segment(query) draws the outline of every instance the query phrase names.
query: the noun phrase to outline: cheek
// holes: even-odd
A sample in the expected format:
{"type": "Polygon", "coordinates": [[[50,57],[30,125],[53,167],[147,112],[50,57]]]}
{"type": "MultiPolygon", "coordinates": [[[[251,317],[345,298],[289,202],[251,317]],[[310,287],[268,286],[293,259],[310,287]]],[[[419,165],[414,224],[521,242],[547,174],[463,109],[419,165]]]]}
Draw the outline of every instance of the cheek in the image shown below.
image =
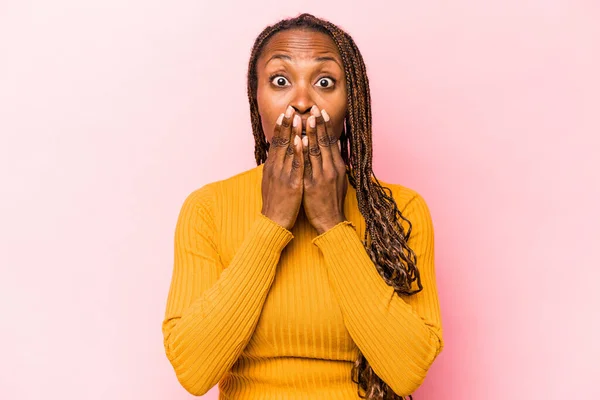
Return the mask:
{"type": "Polygon", "coordinates": [[[345,117],[347,112],[347,104],[346,91],[341,92],[332,105],[335,110],[334,118],[333,116],[334,122],[334,126],[336,137],[339,138],[343,129],[345,117]]]}
{"type": "Polygon", "coordinates": [[[343,129],[344,125],[345,118],[347,110],[345,103],[343,106],[337,108],[335,116],[333,119],[334,121],[333,125],[335,130],[336,137],[339,138],[343,129]]]}
{"type": "Polygon", "coordinates": [[[336,122],[334,126],[336,138],[340,139],[339,138],[343,129],[344,124],[344,120],[343,118],[337,121],[336,122]]]}
{"type": "Polygon", "coordinates": [[[275,127],[275,123],[280,112],[278,110],[280,109],[274,101],[274,97],[263,91],[259,86],[257,93],[257,103],[259,112],[261,119],[261,123],[266,140],[269,143],[273,135],[273,131],[275,127]]]}
{"type": "Polygon", "coordinates": [[[269,122],[262,119],[262,126],[265,137],[267,142],[271,142],[271,138],[272,140],[274,126],[269,122]]]}

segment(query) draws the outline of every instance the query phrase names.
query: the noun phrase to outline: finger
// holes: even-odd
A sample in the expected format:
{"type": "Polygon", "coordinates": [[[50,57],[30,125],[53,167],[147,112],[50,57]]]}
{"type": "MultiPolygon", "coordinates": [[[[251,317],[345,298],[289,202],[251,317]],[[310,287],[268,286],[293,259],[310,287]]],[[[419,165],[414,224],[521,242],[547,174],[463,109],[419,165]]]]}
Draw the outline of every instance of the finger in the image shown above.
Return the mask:
{"type": "Polygon", "coordinates": [[[318,144],[316,122],[315,116],[311,115],[307,120],[306,135],[308,138],[308,149],[309,161],[311,165],[312,176],[318,176],[322,170],[322,159],[321,150],[318,144]]]}
{"type": "Polygon", "coordinates": [[[302,127],[300,116],[294,114],[292,128],[293,145],[289,146],[284,166],[286,173],[294,179],[301,179],[303,172],[300,167],[303,165],[302,156],[302,144],[300,139],[302,127]]]}
{"type": "Polygon", "coordinates": [[[321,152],[322,166],[323,170],[329,170],[333,169],[333,161],[331,153],[330,144],[330,140],[325,126],[324,119],[321,112],[316,105],[311,108],[311,114],[315,116],[316,121],[317,141],[321,152]]]}
{"type": "Polygon", "coordinates": [[[276,124],[275,133],[278,135],[274,135],[269,149],[274,149],[274,158],[275,163],[281,166],[284,161],[288,151],[288,147],[293,146],[291,139],[291,127],[292,117],[294,109],[290,106],[287,107],[285,114],[280,115],[276,124]]]}
{"type": "Polygon", "coordinates": [[[309,182],[312,178],[312,166],[309,158],[308,151],[308,136],[303,136],[302,139],[302,152],[304,165],[303,166],[304,170],[303,177],[305,182],[309,182]]]}
{"type": "MultiPolygon", "coordinates": [[[[341,155],[341,148],[340,150],[341,143],[339,139],[337,139],[333,136],[329,136],[330,142],[330,148],[333,162],[340,172],[345,172],[346,168],[345,163],[341,155]]],[[[328,134],[334,132],[331,119],[326,110],[322,110],[321,114],[322,114],[328,134]]]]}
{"type": "Polygon", "coordinates": [[[274,130],[273,135],[270,141],[268,156],[266,162],[270,163],[274,163],[277,158],[277,150],[280,148],[273,143],[281,143],[281,124],[285,113],[281,113],[278,117],[276,121],[274,130]]]}
{"type": "Polygon", "coordinates": [[[293,170],[292,176],[295,182],[299,182],[302,186],[304,172],[304,168],[305,164],[304,161],[302,137],[301,132],[302,134],[302,123],[300,118],[299,125],[299,134],[295,136],[298,138],[298,143],[295,155],[295,161],[299,166],[293,170]]]}

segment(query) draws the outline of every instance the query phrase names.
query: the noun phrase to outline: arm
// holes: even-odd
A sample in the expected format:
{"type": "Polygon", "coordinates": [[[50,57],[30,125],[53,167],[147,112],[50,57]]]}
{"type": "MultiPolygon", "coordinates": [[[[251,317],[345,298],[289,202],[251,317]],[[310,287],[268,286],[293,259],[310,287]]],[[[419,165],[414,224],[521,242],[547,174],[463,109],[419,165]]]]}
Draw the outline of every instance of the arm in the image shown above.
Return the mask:
{"type": "Polygon", "coordinates": [[[416,194],[408,203],[403,212],[404,216],[411,221],[413,228],[408,243],[415,253],[423,287],[423,291],[411,296],[398,296],[379,274],[364,247],[351,221],[344,221],[313,239],[313,243],[320,249],[328,266],[329,281],[340,304],[346,326],[353,339],[376,373],[398,395],[407,396],[415,391],[422,383],[430,366],[443,347],[441,320],[434,270],[434,239],[432,222],[427,205],[420,195],[416,194]]]}
{"type": "Polygon", "coordinates": [[[174,369],[178,380],[187,391],[195,395],[203,395],[213,387],[232,366],[247,344],[254,330],[271,284],[274,278],[281,252],[293,237],[292,233],[260,213],[248,232],[228,267],[223,269],[215,243],[217,234],[213,218],[213,196],[209,184],[189,195],[183,205],[176,225],[174,243],[174,267],[162,329],[166,354],[174,369]]]}

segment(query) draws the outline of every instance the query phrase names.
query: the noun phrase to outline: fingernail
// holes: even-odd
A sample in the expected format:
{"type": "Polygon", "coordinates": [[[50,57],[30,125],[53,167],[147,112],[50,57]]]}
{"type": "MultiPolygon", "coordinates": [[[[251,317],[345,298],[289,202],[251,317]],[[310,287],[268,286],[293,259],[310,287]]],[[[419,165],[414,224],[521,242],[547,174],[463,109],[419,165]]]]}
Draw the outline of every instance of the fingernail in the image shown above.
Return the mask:
{"type": "Polygon", "coordinates": [[[325,111],[327,110],[322,110],[322,114],[325,121],[327,122],[331,119],[330,118],[327,112],[325,111]]]}
{"type": "Polygon", "coordinates": [[[276,125],[281,125],[284,115],[283,113],[281,114],[280,114],[278,118],[276,123],[278,124],[276,125]]]}
{"type": "Polygon", "coordinates": [[[303,136],[302,138],[302,142],[304,146],[308,146],[308,138],[307,136],[303,136]]]}
{"type": "Polygon", "coordinates": [[[293,112],[293,108],[292,106],[288,106],[288,107],[285,112],[285,116],[286,118],[290,118],[293,112]]]}
{"type": "Polygon", "coordinates": [[[314,116],[312,116],[308,118],[308,122],[310,127],[313,128],[315,128],[316,124],[316,121],[314,116]]]}
{"type": "Polygon", "coordinates": [[[299,139],[298,135],[295,135],[294,141],[294,145],[297,146],[299,141],[299,139]]]}
{"type": "Polygon", "coordinates": [[[311,113],[317,117],[321,115],[319,108],[315,105],[313,105],[313,107],[311,109],[311,113]]]}
{"type": "Polygon", "coordinates": [[[295,115],[293,121],[293,127],[297,127],[300,122],[301,118],[297,115],[295,115]]]}

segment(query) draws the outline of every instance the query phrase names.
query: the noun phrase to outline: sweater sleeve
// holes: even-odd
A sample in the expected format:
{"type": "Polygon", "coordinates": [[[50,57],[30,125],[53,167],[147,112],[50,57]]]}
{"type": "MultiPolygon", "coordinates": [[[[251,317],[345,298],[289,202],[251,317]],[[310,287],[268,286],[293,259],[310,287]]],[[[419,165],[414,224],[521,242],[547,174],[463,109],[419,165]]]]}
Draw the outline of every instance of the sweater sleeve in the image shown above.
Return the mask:
{"type": "Polygon", "coordinates": [[[216,244],[217,233],[213,216],[214,200],[210,185],[206,185],[190,194],[182,205],[175,229],[174,246],[174,266],[162,328],[165,351],[180,383],[189,393],[199,396],[210,390],[234,364],[251,338],[276,272],[276,268],[282,251],[293,238],[291,232],[259,212],[227,268],[222,265],[216,244]]]}
{"type": "Polygon", "coordinates": [[[441,320],[434,270],[434,239],[432,222],[428,208],[423,198],[417,193],[408,203],[402,214],[413,224],[408,244],[416,254],[423,290],[413,296],[399,296],[381,277],[363,245],[353,223],[345,220],[311,240],[321,251],[328,268],[329,282],[340,304],[345,324],[351,336],[377,375],[399,396],[409,396],[422,384],[429,368],[443,347],[441,320]]]}

